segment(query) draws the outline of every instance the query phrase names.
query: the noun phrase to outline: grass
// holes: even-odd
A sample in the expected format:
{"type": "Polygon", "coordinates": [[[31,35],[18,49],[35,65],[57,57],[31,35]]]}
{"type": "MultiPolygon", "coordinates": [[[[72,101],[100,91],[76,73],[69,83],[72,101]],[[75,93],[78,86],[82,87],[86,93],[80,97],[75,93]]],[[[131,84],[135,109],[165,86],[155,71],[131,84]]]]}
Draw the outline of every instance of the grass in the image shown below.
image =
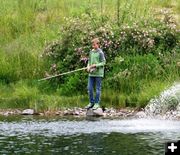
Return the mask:
{"type": "MultiPolygon", "coordinates": [[[[56,110],[64,108],[79,107],[83,107],[88,103],[88,99],[87,94],[69,97],[63,96],[60,95],[55,92],[49,95],[40,91],[37,87],[36,85],[30,85],[26,82],[22,81],[17,82],[19,83],[7,85],[1,83],[0,92],[1,97],[0,102],[0,107],[5,109],[14,108],[32,108],[36,110],[37,111],[52,110],[56,110]]],[[[171,84],[170,82],[168,83],[165,81],[148,81],[150,82],[145,81],[145,82],[139,93],[135,93],[127,94],[128,93],[114,91],[110,89],[105,89],[105,87],[102,91],[102,100],[101,105],[107,107],[113,107],[117,108],[128,107],[133,107],[140,108],[145,106],[149,101],[152,98],[159,95],[164,89],[168,88],[171,84]]]]}
{"type": "Polygon", "coordinates": [[[135,92],[131,93],[130,94],[119,91],[119,92],[106,89],[107,90],[103,90],[102,97],[103,105],[107,107],[117,107],[115,108],[124,107],[133,107],[142,108],[146,106],[150,99],[151,99],[160,94],[164,89],[168,88],[171,84],[171,82],[159,81],[148,81],[150,82],[144,81],[145,82],[142,86],[142,87],[138,93],[135,92]],[[157,86],[158,84],[158,88],[157,86]]]}
{"type": "MultiPolygon", "coordinates": [[[[32,1],[24,0],[23,1],[17,0],[2,0],[1,7],[0,5],[1,14],[0,18],[2,22],[0,24],[0,30],[3,32],[0,38],[0,44],[3,45],[12,41],[22,36],[22,35],[28,38],[32,35],[37,34],[47,40],[54,39],[50,37],[58,31],[59,27],[64,21],[64,17],[77,16],[83,13],[93,12],[94,11],[101,14],[106,16],[110,16],[116,20],[117,20],[117,0],[113,0],[111,1],[107,0],[103,0],[102,7],[101,6],[101,0],[82,0],[78,1],[72,0],[65,1],[67,0],[30,0],[32,1]]],[[[144,0],[130,0],[126,1],[124,0],[120,2],[120,14],[119,16],[120,20],[120,24],[125,23],[129,24],[141,18],[149,18],[153,16],[151,12],[154,5],[162,5],[156,0],[154,4],[151,0],[142,1],[144,0]]],[[[172,4],[168,1],[166,1],[167,4],[172,4]]],[[[164,0],[162,3],[164,4],[164,0]]]]}
{"type": "MultiPolygon", "coordinates": [[[[65,107],[71,107],[75,106],[82,107],[87,104],[88,101],[87,94],[69,97],[62,96],[47,82],[41,84],[33,83],[33,81],[42,77],[47,67],[47,63],[41,59],[40,55],[47,42],[57,39],[57,32],[61,33],[59,27],[65,22],[64,17],[76,17],[83,13],[93,12],[100,15],[100,20],[105,20],[108,15],[118,23],[117,0],[78,0],[30,0],[1,0],[0,11],[0,90],[0,108],[34,108],[37,110],[47,110],[65,107]]],[[[133,81],[127,81],[120,84],[120,91],[106,90],[108,89],[103,90],[102,95],[102,103],[106,106],[120,107],[133,106],[141,107],[145,106],[152,97],[159,94],[161,91],[172,83],[178,73],[176,75],[169,73],[170,77],[167,77],[168,81],[138,81],[137,79],[133,81]],[[133,94],[131,90],[127,89],[129,84],[132,84],[131,88],[135,90],[133,94]],[[135,88],[138,82],[143,87],[135,88]]],[[[179,13],[180,3],[176,0],[165,0],[161,1],[157,0],[120,0],[119,13],[119,24],[131,24],[141,19],[151,19],[153,15],[153,8],[161,9],[164,8],[172,9],[174,15],[179,22],[179,13]]]]}
{"type": "Polygon", "coordinates": [[[29,80],[28,81],[22,80],[15,83],[12,83],[8,85],[3,83],[0,83],[0,97],[1,95],[0,102],[0,108],[6,109],[13,108],[21,108],[19,109],[28,108],[32,108],[36,110],[36,111],[51,110],[55,110],[63,108],[78,107],[84,107],[84,105],[88,103],[87,98],[82,95],[70,97],[62,96],[57,93],[58,92],[51,93],[49,94],[45,93],[38,88],[38,85],[34,84],[29,80]]]}

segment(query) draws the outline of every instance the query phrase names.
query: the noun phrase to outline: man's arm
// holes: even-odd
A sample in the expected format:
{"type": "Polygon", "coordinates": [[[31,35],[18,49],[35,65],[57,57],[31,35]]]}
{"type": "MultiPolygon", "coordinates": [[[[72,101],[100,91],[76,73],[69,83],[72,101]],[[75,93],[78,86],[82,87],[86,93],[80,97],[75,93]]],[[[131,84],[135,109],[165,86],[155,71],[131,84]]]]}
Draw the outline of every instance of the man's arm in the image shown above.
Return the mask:
{"type": "Polygon", "coordinates": [[[100,67],[104,66],[106,62],[104,54],[101,50],[100,53],[100,63],[96,64],[96,67],[100,67]]]}

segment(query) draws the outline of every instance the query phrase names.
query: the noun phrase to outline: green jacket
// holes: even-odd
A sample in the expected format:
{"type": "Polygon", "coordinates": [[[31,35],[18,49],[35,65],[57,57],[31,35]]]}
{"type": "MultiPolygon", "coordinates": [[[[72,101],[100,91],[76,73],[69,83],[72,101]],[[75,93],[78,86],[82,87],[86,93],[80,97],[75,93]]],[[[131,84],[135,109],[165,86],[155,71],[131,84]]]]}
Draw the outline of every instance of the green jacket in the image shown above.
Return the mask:
{"type": "Polygon", "coordinates": [[[89,55],[88,66],[93,65],[91,64],[96,64],[96,66],[95,70],[89,73],[89,76],[94,77],[104,77],[104,66],[106,62],[105,57],[103,51],[99,48],[96,50],[94,50],[90,51],[89,55]]]}

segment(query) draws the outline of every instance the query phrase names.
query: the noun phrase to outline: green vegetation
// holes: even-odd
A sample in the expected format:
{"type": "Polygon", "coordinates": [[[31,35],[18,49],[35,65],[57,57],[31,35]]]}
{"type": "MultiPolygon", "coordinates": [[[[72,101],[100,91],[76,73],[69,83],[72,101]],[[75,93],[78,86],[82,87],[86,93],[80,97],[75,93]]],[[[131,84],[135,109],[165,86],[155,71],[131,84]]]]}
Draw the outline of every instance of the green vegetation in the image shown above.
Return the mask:
{"type": "Polygon", "coordinates": [[[152,97],[156,96],[163,90],[174,82],[179,80],[180,74],[180,68],[178,64],[180,61],[180,44],[179,40],[180,36],[179,25],[179,4],[177,0],[165,1],[152,0],[127,0],[129,1],[121,0],[82,0],[78,1],[72,0],[8,0],[1,0],[0,13],[0,30],[1,34],[0,39],[0,108],[34,108],[37,110],[53,110],[58,108],[78,106],[82,107],[88,103],[87,90],[87,72],[80,72],[46,81],[38,82],[37,80],[45,76],[57,74],[86,66],[88,57],[88,53],[91,48],[90,42],[93,37],[99,37],[101,41],[103,49],[107,58],[107,62],[105,76],[103,83],[102,98],[102,105],[108,106],[112,106],[117,108],[129,106],[134,107],[144,107],[152,97]]]}

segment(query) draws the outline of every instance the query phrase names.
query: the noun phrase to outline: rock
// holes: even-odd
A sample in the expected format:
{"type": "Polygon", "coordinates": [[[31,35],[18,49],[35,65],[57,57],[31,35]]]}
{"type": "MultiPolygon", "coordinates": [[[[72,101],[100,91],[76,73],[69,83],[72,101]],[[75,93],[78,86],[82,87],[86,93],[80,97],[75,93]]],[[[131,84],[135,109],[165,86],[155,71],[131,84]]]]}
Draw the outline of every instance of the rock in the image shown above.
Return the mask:
{"type": "Polygon", "coordinates": [[[25,109],[24,111],[23,109],[22,115],[34,115],[35,113],[33,109],[25,109]]]}
{"type": "Polygon", "coordinates": [[[126,114],[125,118],[126,117],[129,117],[134,116],[134,112],[133,112],[126,114]]]}
{"type": "Polygon", "coordinates": [[[180,113],[179,111],[176,115],[177,118],[180,118],[180,113]]]}
{"type": "Polygon", "coordinates": [[[95,110],[91,109],[87,110],[86,115],[89,116],[103,116],[104,114],[103,115],[103,110],[100,108],[99,108],[95,110]]]}
{"type": "Polygon", "coordinates": [[[72,114],[75,115],[80,115],[79,111],[76,111],[72,114]]]}
{"type": "Polygon", "coordinates": [[[93,116],[94,114],[92,109],[88,109],[86,113],[87,116],[93,116]]]}
{"type": "Polygon", "coordinates": [[[70,114],[69,113],[68,110],[65,110],[63,114],[66,115],[70,114]]]}
{"type": "Polygon", "coordinates": [[[58,111],[54,113],[56,114],[54,115],[58,115],[62,114],[58,111]]]}
{"type": "Polygon", "coordinates": [[[69,109],[64,111],[63,115],[67,116],[68,115],[73,115],[73,110],[69,109]]]}
{"type": "Polygon", "coordinates": [[[2,115],[7,116],[9,115],[9,112],[6,112],[2,115]]]}
{"type": "Polygon", "coordinates": [[[17,114],[21,114],[22,113],[20,109],[19,111],[17,108],[16,113],[17,114]]]}
{"type": "Polygon", "coordinates": [[[140,118],[146,117],[146,113],[143,111],[139,111],[141,112],[137,112],[136,115],[137,116],[140,118]]]}
{"type": "Polygon", "coordinates": [[[124,113],[120,112],[119,112],[115,115],[120,116],[124,116],[124,113]]]}
{"type": "Polygon", "coordinates": [[[103,116],[103,112],[102,108],[99,108],[93,111],[94,113],[95,114],[99,116],[103,116]]]}
{"type": "Polygon", "coordinates": [[[82,116],[86,116],[86,111],[80,111],[80,114],[78,115],[82,116]]]}
{"type": "Polygon", "coordinates": [[[39,113],[40,116],[44,116],[44,113],[39,113]]]}

